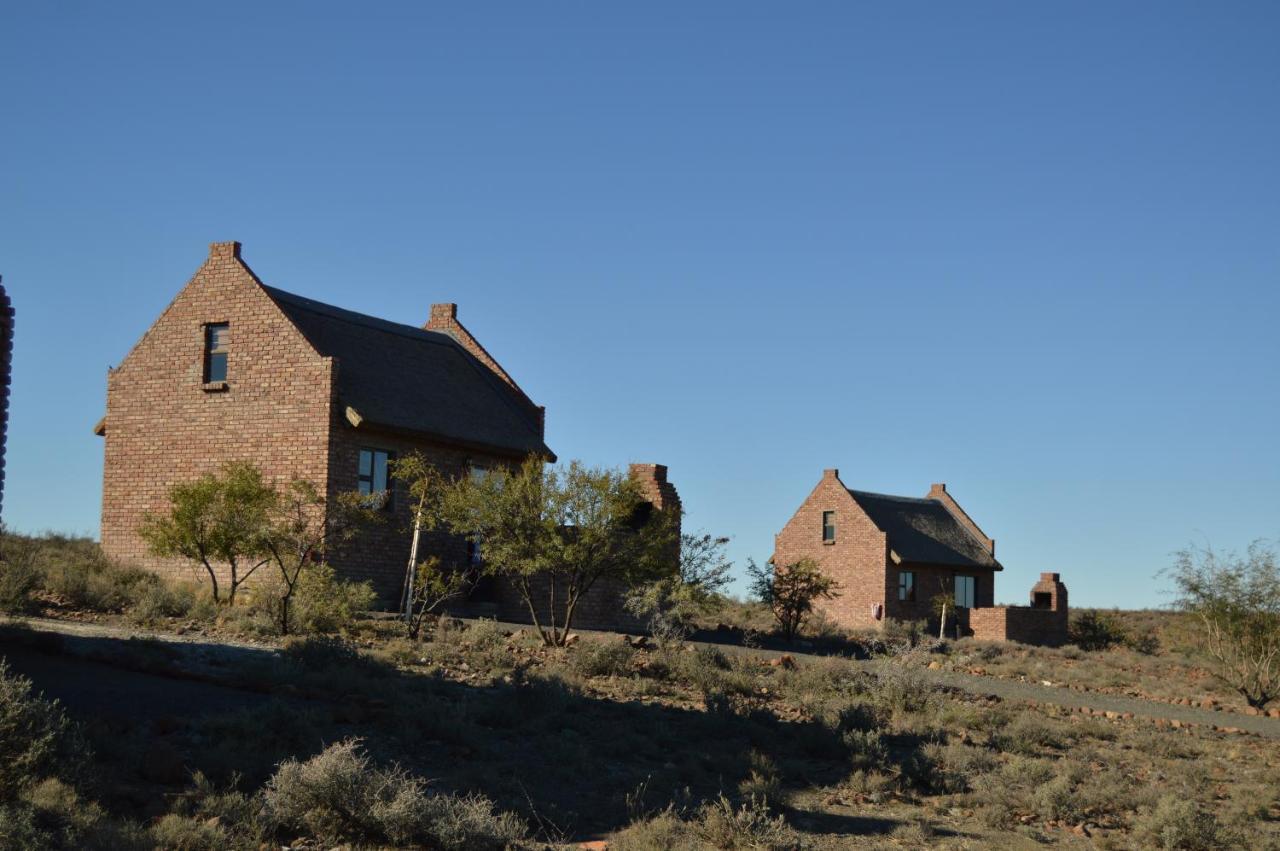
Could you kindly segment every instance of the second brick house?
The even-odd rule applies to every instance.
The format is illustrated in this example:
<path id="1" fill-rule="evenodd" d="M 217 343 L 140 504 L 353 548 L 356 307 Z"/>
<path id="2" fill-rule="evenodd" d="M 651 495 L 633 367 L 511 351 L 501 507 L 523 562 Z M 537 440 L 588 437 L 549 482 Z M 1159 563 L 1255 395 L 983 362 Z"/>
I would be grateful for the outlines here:
<path id="1" fill-rule="evenodd" d="M 889 620 L 924 621 L 933 620 L 933 599 L 943 593 L 958 607 L 963 629 L 973 629 L 981 638 L 1012 639 L 1057 644 L 1065 640 L 1066 590 L 1055 574 L 1045 574 L 1032 593 L 1032 608 L 994 606 L 995 575 L 1004 569 L 995 556 L 995 543 L 964 510 L 942 484 L 936 484 L 921 498 L 867 492 L 846 487 L 836 469 L 828 469 L 793 517 L 776 537 L 773 561 L 778 570 L 808 557 L 839 584 L 838 597 L 817 602 L 818 610 L 839 626 L 850 628 L 880 627 Z"/>

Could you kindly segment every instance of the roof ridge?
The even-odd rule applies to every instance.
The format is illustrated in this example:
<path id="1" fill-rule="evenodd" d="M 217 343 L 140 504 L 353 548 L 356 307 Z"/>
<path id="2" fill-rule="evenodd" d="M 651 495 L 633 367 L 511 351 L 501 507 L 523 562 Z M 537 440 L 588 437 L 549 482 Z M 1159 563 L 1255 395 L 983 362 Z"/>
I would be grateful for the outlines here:
<path id="1" fill-rule="evenodd" d="M 864 496 L 883 499 L 888 499 L 905 502 L 918 503 L 936 503 L 942 505 L 939 501 L 928 497 L 924 498 L 895 495 L 861 490 L 852 488 L 845 488 L 852 496 Z"/>
<path id="2" fill-rule="evenodd" d="M 536 423 L 524 409 L 511 398 L 513 389 L 527 400 L 523 391 L 509 386 L 485 366 L 457 340 L 449 334 L 400 323 L 333 305 L 260 283 L 261 288 L 274 300 L 287 302 L 292 307 L 318 315 L 418 342 L 451 348 L 464 356 L 464 361 L 497 395 L 502 404 L 517 414 L 519 421 L 540 441 L 544 440 Z M 306 333 L 299 329 L 305 338 Z"/>
<path id="3" fill-rule="evenodd" d="M 274 298 L 282 297 L 298 308 L 339 320 L 361 325 L 372 329 L 440 345 L 458 345 L 455 341 L 445 333 L 433 331 L 336 306 L 264 284 L 262 287 Z"/>

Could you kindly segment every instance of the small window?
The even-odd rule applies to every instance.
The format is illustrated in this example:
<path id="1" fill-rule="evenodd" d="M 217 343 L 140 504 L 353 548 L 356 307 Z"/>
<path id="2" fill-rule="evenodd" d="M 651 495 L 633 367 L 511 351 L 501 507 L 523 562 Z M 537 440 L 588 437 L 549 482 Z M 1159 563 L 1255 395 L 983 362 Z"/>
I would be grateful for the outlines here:
<path id="1" fill-rule="evenodd" d="M 954 601 L 957 608 L 974 608 L 976 595 L 976 578 L 972 576 L 956 576 Z"/>
<path id="2" fill-rule="evenodd" d="M 904 571 L 899 573 L 899 600 L 906 602 L 915 602 L 916 598 L 914 583 L 914 572 Z"/>
<path id="3" fill-rule="evenodd" d="M 823 525 L 822 538 L 824 543 L 834 542 L 836 534 L 835 519 L 835 511 L 824 511 L 822 517 Z"/>
<path id="4" fill-rule="evenodd" d="M 393 453 L 383 450 L 365 448 L 360 450 L 358 470 L 358 489 L 361 494 L 372 496 L 386 494 L 386 508 L 391 504 L 391 491 L 389 475 L 389 463 L 394 457 Z"/>
<path id="5" fill-rule="evenodd" d="M 1052 594 L 1049 592 L 1035 592 L 1033 600 L 1033 608 L 1040 609 L 1052 609 Z"/>
<path id="6" fill-rule="evenodd" d="M 204 379 L 205 383 L 214 383 L 227 381 L 227 363 L 229 348 L 229 325 L 225 323 L 219 324 L 209 324 L 205 326 L 205 338 Z"/>

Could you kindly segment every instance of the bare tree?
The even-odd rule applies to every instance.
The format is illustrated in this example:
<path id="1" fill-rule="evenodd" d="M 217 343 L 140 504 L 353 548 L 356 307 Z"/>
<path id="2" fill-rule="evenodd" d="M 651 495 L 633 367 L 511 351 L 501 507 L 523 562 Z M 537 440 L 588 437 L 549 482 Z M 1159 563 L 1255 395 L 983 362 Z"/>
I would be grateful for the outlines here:
<path id="1" fill-rule="evenodd" d="M 780 568 L 768 566 L 762 568 L 749 560 L 747 567 L 753 593 L 770 607 L 785 639 L 793 640 L 812 611 L 814 603 L 821 599 L 831 599 L 837 596 L 838 585 L 834 579 L 822 572 L 817 562 L 810 558 L 804 558 L 797 562 Z"/>
<path id="2" fill-rule="evenodd" d="M 1241 694 L 1252 707 L 1260 708 L 1280 696 L 1280 570 L 1275 549 L 1261 541 L 1254 541 L 1243 558 L 1235 554 L 1220 555 L 1210 548 L 1188 547 L 1177 554 L 1174 566 L 1169 571 L 1177 590 L 1179 607 L 1196 615 L 1203 626 L 1206 652 L 1216 663 L 1214 672 L 1220 680 Z"/>

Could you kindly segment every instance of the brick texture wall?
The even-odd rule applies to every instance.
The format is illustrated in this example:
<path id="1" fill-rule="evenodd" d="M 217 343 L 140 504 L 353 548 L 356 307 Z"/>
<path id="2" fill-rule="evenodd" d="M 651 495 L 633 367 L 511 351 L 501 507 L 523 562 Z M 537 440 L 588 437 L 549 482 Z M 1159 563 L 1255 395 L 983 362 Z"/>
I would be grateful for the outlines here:
<path id="1" fill-rule="evenodd" d="M 1039 580 L 1031 591 L 1031 607 L 1009 606 L 975 609 L 968 612 L 968 628 L 973 637 L 982 640 L 1016 641 L 1021 643 L 1059 647 L 1068 641 L 1068 611 L 1067 590 L 1058 573 L 1042 573 Z M 1037 593 L 1050 595 L 1049 608 L 1044 608 L 1037 605 Z"/>
<path id="2" fill-rule="evenodd" d="M 391 477 L 392 496 L 380 523 L 363 530 L 357 539 L 332 555 L 330 560 L 344 577 L 372 583 L 384 605 L 394 608 L 399 606 L 412 542 L 413 506 L 405 483 Z M 511 458 L 461 449 L 426 440 L 365 429 L 350 428 L 335 407 L 329 450 L 330 495 L 358 488 L 358 459 L 361 448 L 389 451 L 399 458 L 418 450 L 447 477 L 465 476 L 472 466 L 494 468 L 513 463 Z M 419 545 L 419 559 L 434 554 L 447 566 L 465 565 L 469 556 L 464 538 L 437 530 L 423 535 Z"/>
<path id="3" fill-rule="evenodd" d="M 935 620 L 931 600 L 939 594 L 954 595 L 953 578 L 957 575 L 966 575 L 976 577 L 975 601 L 976 607 L 988 607 L 994 605 L 994 591 L 995 575 L 993 570 L 958 570 L 953 567 L 906 563 L 890 567 L 890 593 L 886 611 L 888 617 L 899 620 Z M 915 602 L 899 601 L 899 574 L 908 571 L 914 574 Z"/>
<path id="4" fill-rule="evenodd" d="M 5 452 L 7 431 L 15 314 L 10 300 L 2 286 L 0 286 L 0 517 L 2 517 L 5 463 Z"/>
<path id="5" fill-rule="evenodd" d="M 829 469 L 792 518 L 775 538 L 774 563 L 779 570 L 808 556 L 839 583 L 838 597 L 817 603 L 816 609 L 836 623 L 849 628 L 873 627 L 880 625 L 873 615 L 873 605 L 884 605 L 889 596 L 888 548 L 885 534 L 878 529 L 855 502 L 840 479 L 837 470 Z M 835 511 L 836 534 L 834 543 L 823 543 L 823 515 L 825 511 Z M 893 592 L 896 598 L 896 574 L 893 574 Z"/>
<path id="6" fill-rule="evenodd" d="M 163 561 L 150 556 L 136 531 L 145 513 L 167 511 L 169 486 L 219 469 L 225 461 L 242 460 L 256 464 L 268 479 L 281 484 L 296 476 L 325 484 L 328 474 L 334 363 L 318 354 L 258 285 L 253 272 L 241 261 L 239 243 L 213 243 L 206 261 L 118 367 L 109 372 L 105 437 L 102 545 L 108 556 L 185 578 L 199 577 L 186 561 Z M 226 388 L 204 385 L 204 328 L 207 323 L 228 323 L 230 342 Z"/>

